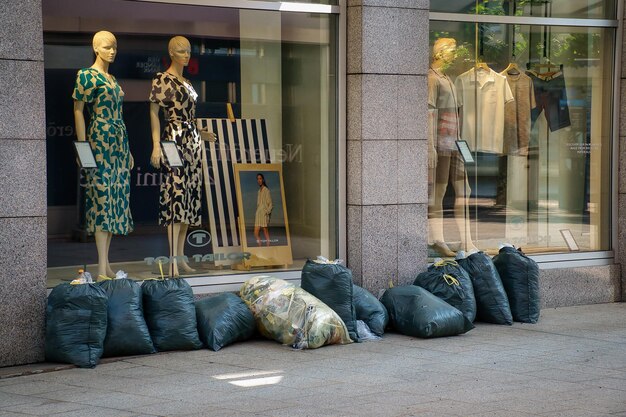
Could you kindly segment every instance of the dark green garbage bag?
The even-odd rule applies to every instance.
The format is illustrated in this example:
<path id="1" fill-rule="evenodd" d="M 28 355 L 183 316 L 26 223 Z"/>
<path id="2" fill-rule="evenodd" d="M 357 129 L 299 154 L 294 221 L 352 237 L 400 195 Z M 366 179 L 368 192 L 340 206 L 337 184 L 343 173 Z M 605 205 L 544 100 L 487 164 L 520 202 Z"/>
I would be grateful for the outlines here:
<path id="1" fill-rule="evenodd" d="M 246 340 L 250 338 L 254 335 L 256 328 L 255 320 L 253 315 L 243 300 L 236 295 L 231 293 L 223 293 L 216 296 L 206 298 L 196 301 L 195 305 L 198 329 L 200 340 L 209 348 L 214 351 L 218 351 L 223 347 L 238 341 Z"/>
<path id="2" fill-rule="evenodd" d="M 473 324 L 459 311 L 423 288 L 412 285 L 389 288 L 380 299 L 389 312 L 390 326 L 401 333 L 406 335 L 424 338 L 451 336 L 465 333 L 474 328 Z"/>
<path id="3" fill-rule="evenodd" d="M 104 357 L 149 354 L 155 351 L 143 313 L 142 290 L 139 284 L 129 279 L 105 280 L 98 284 L 105 290 L 108 297 L 108 321 L 106 337 L 104 341 Z"/>
<path id="4" fill-rule="evenodd" d="M 499 254 L 494 257 L 493 261 L 500 275 L 505 290 L 508 297 L 512 315 L 514 321 L 529 323 L 535 323 L 539 320 L 540 310 L 539 279 L 539 269 L 537 263 L 533 260 L 527 257 L 521 250 L 506 246 L 500 249 Z"/>
<path id="5" fill-rule="evenodd" d="M 192 289 L 183 278 L 177 279 L 153 280 L 144 281 L 142 288 L 144 308 L 144 315 L 154 346 L 159 351 L 200 349 L 202 346 L 197 329 L 196 314 Z"/>
<path id="6" fill-rule="evenodd" d="M 457 259 L 460 266 L 467 271 L 472 281 L 477 307 L 476 319 L 480 321 L 497 324 L 512 325 L 512 317 L 509 302 L 500 277 L 490 257 L 483 252 L 477 252 L 463 259 Z"/>
<path id="7" fill-rule="evenodd" d="M 353 285 L 353 304 L 355 309 L 356 319 L 365 322 L 371 331 L 378 336 L 382 336 L 389 320 L 387 311 L 384 305 L 372 294 L 363 288 L 357 285 Z"/>
<path id="8" fill-rule="evenodd" d="M 351 270 L 340 264 L 336 263 L 325 263 L 321 261 L 314 261 L 308 260 L 303 268 L 301 278 L 301 288 L 317 298 L 336 312 L 344 322 L 348 330 L 350 338 L 354 341 L 358 341 L 356 317 L 355 309 L 353 303 L 353 287 L 352 274 Z"/>
<path id="9" fill-rule="evenodd" d="M 66 282 L 55 287 L 48 297 L 46 313 L 46 328 L 45 355 L 46 361 L 52 362 L 69 363 L 80 367 L 91 368 L 96 366 L 103 353 L 103 346 L 107 329 L 107 296 L 104 290 L 95 284 L 81 284 L 73 285 Z"/>
<path id="10" fill-rule="evenodd" d="M 448 260 L 440 260 L 429 267 L 428 270 L 420 273 L 412 284 L 422 287 L 461 311 L 472 323 L 476 316 L 476 302 L 472 283 L 468 273 L 454 261 Z"/>

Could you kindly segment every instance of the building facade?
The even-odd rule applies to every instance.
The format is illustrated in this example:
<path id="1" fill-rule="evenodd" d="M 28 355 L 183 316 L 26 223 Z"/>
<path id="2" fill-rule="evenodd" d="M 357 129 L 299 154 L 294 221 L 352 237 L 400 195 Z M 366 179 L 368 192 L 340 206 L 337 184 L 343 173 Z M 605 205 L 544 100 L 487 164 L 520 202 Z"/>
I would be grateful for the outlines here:
<path id="1" fill-rule="evenodd" d="M 622 239 L 626 224 L 624 126 L 622 43 L 623 3 L 499 1 L 492 11 L 475 2 L 456 1 L 437 6 L 421 0 L 310 2 L 306 3 L 214 0 L 122 1 L 29 0 L 4 4 L 0 50 L 0 92 L 5 100 L 0 115 L 0 246 L 0 367 L 43 360 L 46 290 L 74 277 L 79 266 L 97 274 L 100 252 L 90 233 L 89 174 L 77 168 L 73 145 L 77 132 L 72 98 L 78 69 L 93 65 L 92 35 L 102 29 L 114 32 L 119 53 L 109 68 L 124 92 L 124 120 L 134 161 L 129 181 L 133 231 L 122 237 L 114 236 L 106 250 L 112 269 L 124 269 L 133 279 L 155 278 L 175 262 L 196 293 L 236 290 L 246 278 L 261 271 L 297 282 L 303 261 L 318 255 L 346 259 L 356 282 L 376 293 L 390 284 L 408 284 L 434 258 L 476 247 L 494 255 L 500 242 L 521 246 L 540 263 L 542 306 L 547 307 L 622 301 L 621 261 L 626 255 Z M 192 57 L 184 73 L 197 97 L 195 111 L 202 127 L 217 134 L 217 144 L 206 142 L 197 167 L 211 184 L 202 186 L 199 220 L 181 221 L 189 229 L 176 249 L 159 216 L 159 201 L 168 195 L 163 172 L 152 167 L 151 102 L 166 107 L 150 97 L 156 73 L 169 67 L 168 42 L 173 34 L 187 37 Z M 544 102 L 535 82 L 526 110 L 518 110 L 525 101 L 508 99 L 505 83 L 500 105 L 495 93 L 482 102 L 474 86 L 465 91 L 462 77 L 484 65 L 494 86 L 512 62 L 552 86 L 564 79 L 567 98 L 556 99 L 557 106 L 568 105 L 567 122 L 537 105 Z M 433 76 L 449 77 L 460 112 L 451 133 L 437 124 L 447 113 L 434 99 Z M 465 141 L 471 154 L 463 162 L 459 186 L 432 178 L 460 150 L 442 145 L 445 134 Z M 454 56 L 441 66 L 440 39 L 454 39 Z M 257 221 L 263 179 L 272 204 L 261 221 Z M 529 132 L 515 131 L 513 149 L 506 117 L 514 113 Z M 472 129 L 497 127 L 501 109 L 504 133 L 467 133 Z"/>

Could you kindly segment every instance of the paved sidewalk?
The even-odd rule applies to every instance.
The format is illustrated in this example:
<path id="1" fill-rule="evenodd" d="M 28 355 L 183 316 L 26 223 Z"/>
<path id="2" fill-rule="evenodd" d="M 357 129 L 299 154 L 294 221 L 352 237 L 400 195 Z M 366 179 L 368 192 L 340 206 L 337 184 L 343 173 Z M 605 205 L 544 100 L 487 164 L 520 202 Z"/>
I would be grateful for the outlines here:
<path id="1" fill-rule="evenodd" d="M 544 310 L 539 324 L 506 326 L 480 324 L 466 335 L 442 339 L 422 340 L 395 334 L 386 335 L 382 341 L 329 347 L 308 351 L 295 351 L 271 341 L 257 340 L 229 346 L 217 353 L 206 350 L 169 353 L 133 358 L 101 365 L 92 370 L 72 369 L 0 380 L 0 416 L 44 415 L 73 416 L 285 416 L 494 416 L 500 417 L 543 416 L 626 416 L 626 304 L 605 304 Z"/>

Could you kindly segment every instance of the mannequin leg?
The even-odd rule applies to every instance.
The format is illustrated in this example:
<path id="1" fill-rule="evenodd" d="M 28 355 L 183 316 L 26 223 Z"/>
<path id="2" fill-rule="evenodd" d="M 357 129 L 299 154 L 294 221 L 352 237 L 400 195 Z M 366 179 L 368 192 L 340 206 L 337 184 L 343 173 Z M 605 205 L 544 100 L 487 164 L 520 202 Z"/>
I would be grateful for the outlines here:
<path id="1" fill-rule="evenodd" d="M 444 241 L 443 232 L 443 197 L 447 188 L 447 184 L 435 184 L 434 189 L 435 195 L 433 199 L 433 203 L 429 208 L 429 228 L 430 240 L 431 242 Z"/>
<path id="2" fill-rule="evenodd" d="M 181 229 L 182 223 L 175 223 L 168 226 L 168 238 L 170 249 L 171 258 L 169 271 L 171 276 L 175 277 L 179 276 L 178 264 L 175 257 L 178 253 L 178 243 L 179 241 L 178 237 Z"/>
<path id="3" fill-rule="evenodd" d="M 260 228 L 259 226 L 255 226 L 254 229 L 254 235 L 256 239 L 257 246 L 261 246 L 260 235 Z"/>
<path id="4" fill-rule="evenodd" d="M 95 238 L 96 246 L 98 254 L 98 276 L 108 276 L 107 272 L 108 258 L 108 244 L 110 233 L 100 230 L 95 232 Z"/>
<path id="5" fill-rule="evenodd" d="M 461 237 L 462 249 L 467 252 L 477 251 L 478 249 L 474 244 L 472 240 L 469 213 L 469 203 L 467 197 L 471 191 L 467 179 L 462 180 L 453 181 L 453 185 L 455 192 L 455 204 L 454 208 L 455 212 L 455 220 Z"/>
<path id="6" fill-rule="evenodd" d="M 436 178 L 434 186 L 434 193 L 433 202 L 429 209 L 429 222 L 428 220 L 430 240 L 433 247 L 441 256 L 453 256 L 456 254 L 446 245 L 443 233 L 443 199 L 447 189 L 449 176 L 451 156 L 439 156 L 437 160 L 436 174 Z"/>
<path id="7" fill-rule="evenodd" d="M 185 260 L 184 256 L 184 251 L 187 232 L 189 225 L 185 223 L 182 223 L 178 236 L 178 242 L 177 244 L 178 248 L 178 252 L 176 254 L 179 258 L 177 259 L 177 263 L 180 270 L 187 273 L 192 273 L 197 271 L 190 267 Z"/>
<path id="8" fill-rule="evenodd" d="M 106 266 L 107 276 L 111 277 L 115 277 L 115 273 L 111 267 L 109 262 L 108 255 L 108 254 L 110 250 L 110 246 L 112 239 L 112 233 L 106 233 L 108 234 L 106 246 L 106 251 L 107 255 Z"/>

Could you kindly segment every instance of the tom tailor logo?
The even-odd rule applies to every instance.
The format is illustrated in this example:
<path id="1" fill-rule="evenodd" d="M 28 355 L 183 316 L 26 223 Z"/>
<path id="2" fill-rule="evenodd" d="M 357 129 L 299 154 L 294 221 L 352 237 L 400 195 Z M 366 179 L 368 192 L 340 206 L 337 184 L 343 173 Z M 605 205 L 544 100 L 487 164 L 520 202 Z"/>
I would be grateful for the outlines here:
<path id="1" fill-rule="evenodd" d="M 251 253 L 247 252 L 233 252 L 227 254 L 223 253 L 211 254 L 198 254 L 190 256 L 176 256 L 170 257 L 166 256 L 152 257 L 148 257 L 144 258 L 144 261 L 147 265 L 151 265 L 160 263 L 165 265 L 174 260 L 189 262 L 189 258 L 192 258 L 194 262 L 207 262 L 224 261 L 228 260 L 233 261 L 246 260 L 251 258 Z"/>
<path id="2" fill-rule="evenodd" d="M 190 233 L 187 237 L 187 241 L 191 246 L 200 248 L 208 245 L 211 241 L 211 234 L 204 230 L 197 230 Z"/>

